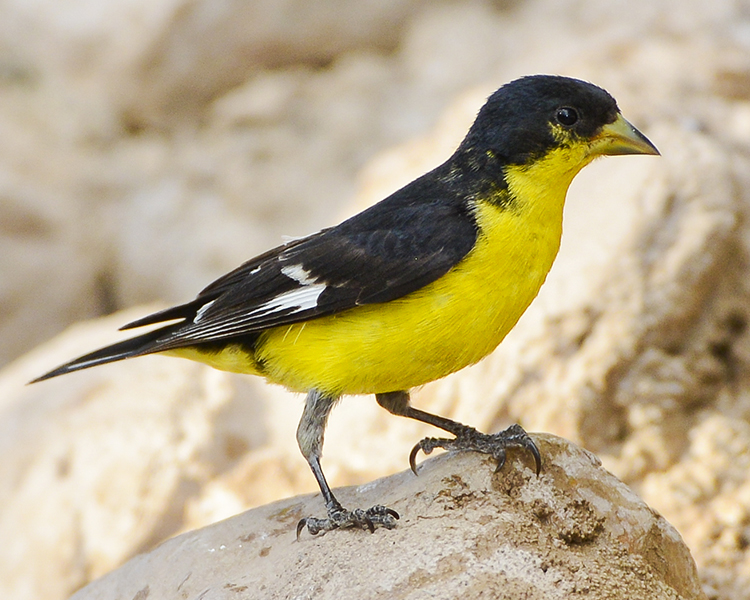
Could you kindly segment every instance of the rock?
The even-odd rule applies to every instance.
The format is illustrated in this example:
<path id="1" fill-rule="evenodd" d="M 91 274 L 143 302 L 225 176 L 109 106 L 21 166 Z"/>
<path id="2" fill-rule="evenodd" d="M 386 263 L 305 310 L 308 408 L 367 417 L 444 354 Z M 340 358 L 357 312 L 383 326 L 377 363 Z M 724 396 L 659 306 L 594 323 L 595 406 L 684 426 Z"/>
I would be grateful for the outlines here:
<path id="1" fill-rule="evenodd" d="M 744 6 L 736 0 L 609 3 L 576 0 L 480 1 L 387 4 L 405 19 L 376 40 L 380 16 L 357 49 L 324 55 L 325 66 L 289 56 L 289 67 L 209 73 L 195 99 L 168 97 L 207 67 L 202 58 L 242 44 L 242 30 L 222 40 L 214 24 L 233 20 L 231 11 L 213 23 L 195 19 L 203 4 L 164 0 L 146 3 L 65 4 L 5 2 L 0 26 L 0 363 L 7 362 L 75 321 L 149 301 L 185 301 L 210 280 L 288 235 L 301 235 L 334 222 L 355 190 L 355 177 L 372 156 L 387 146 L 412 139 L 373 162 L 362 177 L 362 207 L 437 164 L 455 147 L 485 96 L 500 83 L 529 72 L 556 72 L 590 79 L 614 92 L 625 114 L 659 145 L 663 158 L 612 158 L 585 169 L 570 189 L 561 254 L 540 296 L 495 355 L 482 364 L 415 393 L 417 405 L 493 431 L 515 421 L 579 441 L 678 527 L 696 556 L 705 589 L 718 600 L 744 600 L 750 587 L 747 472 L 750 363 L 748 165 L 750 101 Z M 131 317 L 123 314 L 98 324 L 99 334 L 79 329 L 3 371 L 0 377 L 0 535 L 0 596 L 56 599 L 179 531 L 208 524 L 247 508 L 316 488 L 293 440 L 301 400 L 246 378 L 214 373 L 174 360 L 146 359 L 25 389 L 24 382 L 64 359 L 113 340 L 113 330 Z M 326 446 L 325 470 L 336 485 L 363 483 L 403 468 L 408 449 L 430 429 L 387 415 L 369 398 L 350 398 L 333 413 Z M 462 93 L 434 133 L 419 139 L 455 95 Z M 326 3 L 315 23 L 341 23 Z M 309 36 L 283 43 L 286 50 L 320 36 L 310 22 Z M 202 49 L 179 63 L 179 48 Z M 175 121 L 163 111 L 184 101 Z M 255 10 L 240 3 L 226 2 L 228 10 Z"/>
<path id="2" fill-rule="evenodd" d="M 0 152 L 1 223 L 0 364 L 9 361 L 75 321 L 145 302 L 186 300 L 213 278 L 281 240 L 281 235 L 301 235 L 331 224 L 354 193 L 357 173 L 376 152 L 427 130 L 453 96 L 472 85 L 488 90 L 520 74 L 543 71 L 588 77 L 614 91 L 630 118 L 638 123 L 673 121 L 721 135 L 728 143 L 745 144 L 748 120 L 743 105 L 743 14 L 734 1 L 692 2 L 672 11 L 663 3 L 638 2 L 639 8 L 574 1 L 493 2 L 477 0 L 447 3 L 406 2 L 313 3 L 274 2 L 271 11 L 265 3 L 160 1 L 148 2 L 67 3 L 65 9 L 41 0 L 35 3 L 5 2 L 0 32 L 0 127 L 4 142 Z M 284 8 L 300 18 L 302 33 L 294 19 L 274 21 Z M 538 14 L 551 15 L 540 24 Z"/>
<path id="3" fill-rule="evenodd" d="M 85 2 L 71 2 L 62 11 L 54 2 L 20 3 L 6 9 L 2 37 L 8 48 L 9 62 L 15 73 L 30 70 L 37 77 L 57 79 L 58 84 L 85 88 L 84 93 L 98 96 L 98 102 L 109 104 L 130 129 L 156 124 L 162 126 L 187 118 L 195 119 L 214 98 L 254 75 L 258 70 L 295 65 L 318 65 L 327 63 L 343 52 L 354 50 L 393 50 L 406 24 L 422 3 L 416 0 L 369 0 L 353 4 L 343 1 L 307 3 L 294 0 L 255 2 L 229 1 L 219 4 L 209 1 L 163 0 L 159 2 L 110 2 L 93 6 Z"/>
<path id="4" fill-rule="evenodd" d="M 80 178 L 96 162 L 87 150 L 72 151 L 72 129 L 81 134 L 74 118 L 65 112 L 58 99 L 41 98 L 34 81 L 6 82 L 0 74 L 0 188 L 0 348 L 0 366 L 28 351 L 48 336 L 43 332 L 57 333 L 67 324 L 101 314 L 108 305 L 102 294 L 103 272 L 109 256 L 104 243 L 107 229 L 94 214 L 83 209 L 82 197 L 86 198 L 90 189 Z M 54 114 L 60 117 L 53 126 Z M 2 71 L 2 56 L 0 52 L 0 71 Z"/>
<path id="5" fill-rule="evenodd" d="M 712 348 L 730 343 L 729 356 L 742 369 L 745 339 L 740 328 L 728 339 L 712 325 L 716 308 L 726 307 L 725 289 L 739 289 L 741 256 L 729 252 L 739 238 L 737 187 L 723 184 L 740 176 L 742 163 L 726 157 L 707 136 L 665 127 L 656 138 L 668 157 L 651 163 L 636 159 L 605 162 L 581 191 L 573 190 L 566 223 L 577 235 L 566 237 L 558 266 L 549 277 L 550 297 L 541 296 L 497 354 L 483 364 L 423 390 L 415 399 L 420 406 L 491 430 L 511 419 L 585 440 L 637 486 L 644 482 L 643 493 L 680 525 L 708 563 L 709 584 L 725 593 L 741 589 L 743 517 L 728 521 L 714 511 L 692 520 L 693 508 L 680 501 L 680 488 L 700 473 L 693 458 L 684 454 L 684 443 L 703 430 L 701 418 L 712 412 L 694 412 L 691 394 L 703 388 L 700 407 L 713 411 L 743 410 L 727 388 L 722 404 L 712 407 L 712 390 L 722 388 L 726 370 L 711 359 Z M 178 532 L 203 525 L 273 499 L 315 489 L 314 482 L 293 441 L 300 399 L 241 378 L 173 359 L 141 359 L 26 388 L 21 384 L 65 359 L 112 341 L 115 327 L 148 311 L 143 308 L 77 329 L 4 372 L 0 387 L 3 451 L 0 535 L 11 542 L 3 546 L 2 577 L 12 597 L 62 598 L 82 584 Z M 402 468 L 410 446 L 430 429 L 386 414 L 371 399 L 350 398 L 333 414 L 325 448 L 327 474 L 333 482 L 361 482 Z M 722 506 L 742 497 L 742 470 L 726 476 L 732 487 L 708 486 L 701 506 Z M 688 330 L 691 351 L 662 366 L 652 345 L 681 339 Z M 743 451 L 741 426 L 737 445 L 712 444 L 712 464 L 728 464 Z M 691 360 L 712 377 L 687 378 L 685 387 L 670 386 L 676 375 L 693 373 Z M 718 532 L 736 547 L 711 545 L 705 531 Z M 714 267 L 729 253 L 738 264 L 716 276 Z M 616 195 L 595 186 L 611 182 L 621 167 Z M 659 479 L 664 463 L 675 467 L 665 480 Z M 627 432 L 621 442 L 612 440 L 611 430 Z M 643 195 L 644 215 L 631 210 Z M 664 383 L 655 388 L 652 375 L 661 375 Z M 587 219 L 598 217 L 597 226 L 586 227 Z M 664 389 L 676 399 L 665 403 Z M 599 333 L 581 338 L 590 329 Z"/>
<path id="6" fill-rule="evenodd" d="M 402 517 L 394 531 L 335 531 L 313 539 L 305 533 L 295 542 L 295 524 L 301 517 L 322 512 L 320 495 L 287 499 L 174 538 L 75 593 L 74 600 L 106 599 L 211 597 L 217 599 L 242 597 L 285 598 L 433 598 L 568 598 L 581 595 L 591 599 L 704 599 L 691 555 L 675 530 L 605 469 L 592 455 L 555 436 L 537 435 L 544 462 L 543 474 L 537 478 L 522 457 L 514 457 L 502 471 L 496 474 L 490 459 L 472 453 L 431 459 L 421 466 L 419 478 L 408 471 L 356 488 L 346 488 L 337 492 L 344 505 L 365 507 L 380 502 L 398 510 Z"/>
<path id="7" fill-rule="evenodd" d="M 294 445 L 294 417 L 279 418 L 278 411 L 294 413 L 300 402 L 293 396 L 257 401 L 257 381 L 222 373 L 191 362 L 154 357 L 124 363 L 113 369 L 104 368 L 43 385 L 23 386 L 37 371 L 38 361 L 49 363 L 51 356 L 73 355 L 112 340 L 116 325 L 137 315 L 133 311 L 94 323 L 79 325 L 57 340 L 49 350 L 42 350 L 6 370 L 0 382 L 0 537 L 6 541 L 0 548 L 0 597 L 63 599 L 95 577 L 108 572 L 132 556 L 183 530 L 185 503 L 244 455 L 265 448 L 266 459 L 287 467 L 287 473 L 309 470 Z M 278 431 L 266 426 L 273 422 L 291 429 L 285 446 L 290 452 L 278 454 L 268 444 Z M 263 484 L 255 503 L 289 494 L 289 486 L 278 476 L 278 485 Z M 305 490 L 316 489 L 311 477 Z M 232 506 L 235 513 L 245 506 Z"/>
<path id="8" fill-rule="evenodd" d="M 701 575 L 706 592 L 712 597 L 741 599 L 746 597 L 750 578 L 750 558 L 747 551 L 750 534 L 748 527 L 750 504 L 750 482 L 748 475 L 750 468 L 750 428 L 747 421 L 733 416 L 737 410 L 747 411 L 746 405 L 737 402 L 722 391 L 719 401 L 722 411 L 716 407 L 706 410 L 689 431 L 685 450 L 678 460 L 662 473 L 649 473 L 639 486 L 643 495 L 658 503 L 661 510 L 669 514 L 701 561 Z"/>
<path id="9" fill-rule="evenodd" d="M 132 128 L 172 125 L 177 121 L 199 117 L 212 100 L 264 69 L 305 65 L 314 66 L 331 62 L 343 52 L 354 50 L 389 51 L 395 49 L 406 23 L 422 3 L 417 0 L 368 0 L 354 4 L 339 0 L 312 3 L 293 0 L 268 0 L 260 2 L 229 1 L 218 5 L 210 0 L 198 2 L 174 2 L 168 17 L 146 35 L 139 31 L 136 50 L 122 69 L 116 70 L 117 63 L 110 65 L 109 79 L 114 85 L 112 100 L 118 104 L 125 122 Z"/>

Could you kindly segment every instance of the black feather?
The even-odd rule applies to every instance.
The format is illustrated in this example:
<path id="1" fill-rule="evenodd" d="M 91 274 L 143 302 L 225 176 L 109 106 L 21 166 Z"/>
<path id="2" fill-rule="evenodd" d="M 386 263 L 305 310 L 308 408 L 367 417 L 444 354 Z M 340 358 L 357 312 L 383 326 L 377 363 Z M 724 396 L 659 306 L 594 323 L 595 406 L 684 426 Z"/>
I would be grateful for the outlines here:
<path id="1" fill-rule="evenodd" d="M 170 325 L 109 346 L 90 353 L 64 364 L 28 383 L 34 383 L 72 372 L 91 367 L 151 353 L 154 342 L 164 335 L 168 335 L 177 325 Z"/>

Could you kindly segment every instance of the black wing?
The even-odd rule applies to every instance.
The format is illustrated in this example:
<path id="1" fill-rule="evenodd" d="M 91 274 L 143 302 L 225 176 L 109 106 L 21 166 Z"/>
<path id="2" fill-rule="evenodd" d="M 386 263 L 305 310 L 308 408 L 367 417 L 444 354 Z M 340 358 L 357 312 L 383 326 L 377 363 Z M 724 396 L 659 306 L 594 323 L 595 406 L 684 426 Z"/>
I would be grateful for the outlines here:
<path id="1" fill-rule="evenodd" d="M 473 247 L 477 234 L 476 223 L 466 202 L 427 194 L 429 186 L 418 180 L 387 199 L 337 226 L 281 246 L 251 260 L 209 285 L 192 302 L 160 312 L 127 325 L 124 329 L 175 319 L 185 320 L 157 341 L 158 351 L 254 333 L 272 327 L 299 322 L 343 311 L 359 305 L 387 302 L 419 289 L 442 276 L 458 263 Z"/>
<path id="2" fill-rule="evenodd" d="M 136 356 L 258 333 L 266 328 L 299 322 L 343 311 L 359 305 L 387 302 L 404 296 L 436 280 L 458 264 L 474 246 L 479 231 L 466 197 L 453 192 L 448 178 L 436 177 L 434 172 L 417 180 L 378 204 L 337 226 L 278 247 L 251 260 L 209 285 L 191 302 L 158 312 L 126 325 L 123 330 L 162 322 L 163 327 L 93 352 L 62 365 L 35 380 L 39 381 L 67 373 Z"/>

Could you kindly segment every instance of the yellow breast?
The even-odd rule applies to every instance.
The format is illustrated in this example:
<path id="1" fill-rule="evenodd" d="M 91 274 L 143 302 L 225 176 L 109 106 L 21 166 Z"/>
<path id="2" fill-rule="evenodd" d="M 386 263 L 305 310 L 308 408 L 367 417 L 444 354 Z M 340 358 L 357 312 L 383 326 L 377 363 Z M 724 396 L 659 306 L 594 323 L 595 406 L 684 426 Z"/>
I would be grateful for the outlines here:
<path id="1" fill-rule="evenodd" d="M 379 393 L 407 389 L 435 380 L 480 360 L 493 350 L 515 324 L 537 294 L 559 249 L 564 198 L 571 176 L 541 196 L 537 188 L 532 202 L 525 200 L 526 194 L 518 194 L 512 208 L 502 208 L 488 201 L 477 202 L 476 213 L 480 233 L 475 247 L 457 267 L 435 282 L 398 300 L 384 304 L 363 306 L 332 316 L 270 330 L 263 335 L 255 356 L 264 364 L 264 376 L 293 390 L 304 391 L 314 388 L 333 394 Z M 513 179 L 522 188 L 533 174 L 519 171 Z"/>

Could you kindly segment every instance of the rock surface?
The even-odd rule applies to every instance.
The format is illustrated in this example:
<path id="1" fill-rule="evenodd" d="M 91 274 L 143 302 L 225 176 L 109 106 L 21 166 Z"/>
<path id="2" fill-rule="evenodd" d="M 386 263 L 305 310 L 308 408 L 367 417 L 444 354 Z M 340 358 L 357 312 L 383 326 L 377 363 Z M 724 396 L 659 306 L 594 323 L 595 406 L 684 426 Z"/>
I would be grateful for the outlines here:
<path id="1" fill-rule="evenodd" d="M 369 30 L 367 12 L 351 18 L 365 29 L 341 31 L 348 13 L 327 2 L 313 21 L 347 47 L 317 46 L 317 25 L 272 53 L 277 63 L 259 61 L 260 51 L 226 71 L 204 57 L 230 54 L 255 40 L 240 27 L 223 37 L 221 23 L 241 22 L 247 3 L 219 2 L 228 12 L 210 23 L 195 17 L 220 5 L 179 0 L 92 3 L 6 2 L 0 25 L 0 355 L 3 364 L 70 323 L 141 302 L 186 300 L 214 277 L 279 241 L 281 234 L 299 235 L 333 223 L 339 214 L 373 202 L 436 164 L 453 150 L 485 96 L 503 81 L 530 72 L 556 72 L 590 79 L 613 92 L 626 115 L 658 145 L 664 156 L 608 159 L 586 168 L 570 189 L 561 254 L 538 299 L 496 353 L 483 363 L 414 394 L 418 406 L 494 431 L 516 420 L 531 430 L 546 430 L 579 442 L 676 526 L 692 549 L 707 596 L 720 600 L 745 600 L 750 584 L 750 223 L 750 57 L 746 6 L 735 0 L 636 0 L 626 3 L 571 0 L 387 2 Z M 145 307 L 80 326 L 2 371 L 0 388 L 0 597 L 61 600 L 83 585 L 173 535 L 281 498 L 316 490 L 293 439 L 302 400 L 256 381 L 169 359 L 143 359 L 28 387 L 23 383 L 65 359 L 114 340 L 115 327 L 150 310 Z M 401 470 L 412 443 L 432 430 L 388 415 L 370 398 L 350 398 L 333 413 L 325 447 L 325 470 L 335 485 L 358 484 Z M 190 98 L 170 96 L 192 82 L 204 85 Z M 361 190 L 357 204 L 347 207 L 358 176 Z M 282 23 L 270 31 L 282 41 L 286 35 Z M 411 140 L 372 159 L 383 148 Z M 196 26 L 207 34 L 196 43 Z"/>
<path id="2" fill-rule="evenodd" d="M 0 595 L 7 598 L 65 598 L 81 586 L 121 564 L 135 554 L 148 549 L 185 528 L 185 504 L 249 453 L 276 466 L 288 465 L 287 472 L 306 474 L 307 467 L 294 445 L 294 430 L 299 399 L 289 394 L 278 398 L 257 393 L 260 381 L 228 375 L 193 363 L 156 357 L 125 363 L 114 372 L 102 368 L 67 383 L 24 387 L 38 359 L 32 356 L 0 382 L 0 529 L 0 538 L 7 540 L 0 551 Z M 58 341 L 52 353 L 80 354 L 84 344 L 102 345 L 123 317 L 136 317 L 133 311 L 104 320 L 107 332 L 97 324 L 83 324 Z M 262 484 L 248 488 L 250 503 L 257 505 L 295 492 L 279 476 L 269 491 Z M 221 504 L 229 513 L 241 511 L 245 505 L 238 500 Z M 314 482 L 310 478 L 303 490 L 314 491 Z M 275 438 L 283 430 L 286 444 Z"/>
<path id="3" fill-rule="evenodd" d="M 0 273 L 0 364 L 11 360 L 75 321 L 143 302 L 185 300 L 213 278 L 288 235 L 300 235 L 330 224 L 355 193 L 357 173 L 377 152 L 427 130 L 455 95 L 478 84 L 488 91 L 506 80 L 530 72 L 556 72 L 589 78 L 612 90 L 629 116 L 641 126 L 666 121 L 724 136 L 726 143 L 744 146 L 748 130 L 743 7 L 734 0 L 673 2 L 669 1 L 601 5 L 594 0 L 491 0 L 358 2 L 356 15 L 335 1 L 310 3 L 162 0 L 151 2 L 6 2 L 0 27 L 0 169 Z M 296 18 L 278 19 L 282 11 Z"/>
<path id="4" fill-rule="evenodd" d="M 418 478 L 408 471 L 358 487 L 338 491 L 343 504 L 364 507 L 383 502 L 403 515 L 394 531 L 335 531 L 314 539 L 305 534 L 295 544 L 294 527 L 301 517 L 322 512 L 320 495 L 284 500 L 174 538 L 79 591 L 74 600 L 206 597 L 211 599 L 260 598 L 413 599 L 427 597 L 441 599 L 587 598 L 592 600 L 703 599 L 693 560 L 677 532 L 586 452 L 555 436 L 536 436 L 544 459 L 544 473 L 537 478 L 522 457 L 516 457 L 498 474 L 489 459 L 473 454 L 439 457 L 422 464 Z"/>

